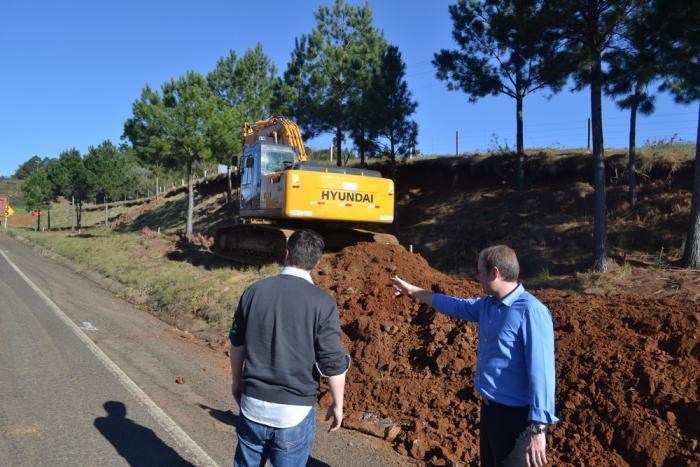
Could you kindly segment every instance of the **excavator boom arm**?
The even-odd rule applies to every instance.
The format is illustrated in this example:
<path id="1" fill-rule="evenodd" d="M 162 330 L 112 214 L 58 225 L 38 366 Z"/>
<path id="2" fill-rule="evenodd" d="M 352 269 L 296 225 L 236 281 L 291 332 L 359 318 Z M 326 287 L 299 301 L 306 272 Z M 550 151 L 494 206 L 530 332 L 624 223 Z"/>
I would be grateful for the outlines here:
<path id="1" fill-rule="evenodd" d="M 307 157 L 304 144 L 302 139 L 298 125 L 293 121 L 283 117 L 272 117 L 271 119 L 259 121 L 252 125 L 245 123 L 243 131 L 244 137 L 244 146 L 254 145 L 259 136 L 273 137 L 276 141 L 294 148 L 297 152 L 299 162 L 307 161 Z"/>

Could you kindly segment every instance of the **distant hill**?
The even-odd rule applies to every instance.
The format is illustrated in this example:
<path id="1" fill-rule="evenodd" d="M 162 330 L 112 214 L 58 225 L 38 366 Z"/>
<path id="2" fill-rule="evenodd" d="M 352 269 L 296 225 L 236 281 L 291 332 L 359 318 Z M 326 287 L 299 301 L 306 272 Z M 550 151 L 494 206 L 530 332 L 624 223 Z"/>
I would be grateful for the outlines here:
<path id="1" fill-rule="evenodd" d="M 10 203 L 15 210 L 19 208 L 23 209 L 26 204 L 21 189 L 23 181 L 13 178 L 0 177 L 0 195 L 5 196 L 9 196 L 10 200 Z"/>

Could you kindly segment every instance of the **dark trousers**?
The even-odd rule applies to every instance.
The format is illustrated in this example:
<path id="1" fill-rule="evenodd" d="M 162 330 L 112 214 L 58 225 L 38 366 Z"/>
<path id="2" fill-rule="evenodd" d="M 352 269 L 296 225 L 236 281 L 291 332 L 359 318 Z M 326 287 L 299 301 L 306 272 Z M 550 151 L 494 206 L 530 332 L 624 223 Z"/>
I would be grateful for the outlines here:
<path id="1" fill-rule="evenodd" d="M 482 400 L 480 422 L 480 458 L 481 466 L 488 467 L 505 466 L 510 464 L 507 459 L 516 446 L 516 442 L 528 425 L 529 407 L 511 407 L 489 401 L 488 403 Z"/>

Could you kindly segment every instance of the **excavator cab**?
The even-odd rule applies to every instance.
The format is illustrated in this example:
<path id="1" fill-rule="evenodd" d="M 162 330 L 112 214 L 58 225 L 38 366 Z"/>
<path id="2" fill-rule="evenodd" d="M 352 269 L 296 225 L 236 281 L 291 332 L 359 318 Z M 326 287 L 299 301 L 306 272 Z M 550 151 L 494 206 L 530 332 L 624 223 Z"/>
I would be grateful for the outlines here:
<path id="1" fill-rule="evenodd" d="M 240 190 L 240 211 L 243 216 L 250 217 L 281 218 L 281 210 L 284 205 L 283 193 L 274 188 L 281 183 L 284 171 L 292 167 L 298 160 L 296 151 L 288 146 L 265 141 L 261 141 L 246 148 L 243 155 L 241 167 Z"/>

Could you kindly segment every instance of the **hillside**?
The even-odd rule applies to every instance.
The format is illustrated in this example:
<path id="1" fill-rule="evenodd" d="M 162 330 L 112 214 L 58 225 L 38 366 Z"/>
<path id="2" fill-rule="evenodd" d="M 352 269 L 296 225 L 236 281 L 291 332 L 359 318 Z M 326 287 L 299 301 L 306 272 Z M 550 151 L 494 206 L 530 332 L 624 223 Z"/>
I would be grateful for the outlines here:
<path id="1" fill-rule="evenodd" d="M 472 386 L 477 341 L 475 327 L 437 314 L 429 308 L 393 294 L 389 278 L 395 273 L 428 289 L 463 296 L 481 294 L 478 283 L 468 279 L 474 273 L 476 252 L 489 244 L 504 242 L 514 246 L 522 262 L 523 280 L 552 310 L 557 344 L 557 409 L 562 422 L 553 430 L 551 459 L 554 465 L 697 465 L 700 410 L 697 400 L 700 351 L 696 330 L 700 321 L 700 271 L 687 271 L 673 267 L 682 250 L 690 207 L 691 158 L 684 156 L 649 156 L 642 159 L 639 204 L 632 210 L 626 200 L 625 155 L 614 154 L 607 157 L 609 242 L 614 268 L 607 274 L 590 273 L 591 243 L 590 155 L 578 154 L 542 154 L 529 157 L 526 190 L 511 190 L 515 162 L 509 156 L 421 159 L 400 165 L 397 172 L 398 236 L 404 246 L 413 245 L 414 254 L 401 247 L 365 243 L 324 255 L 313 280 L 338 300 L 344 342 L 355 362 L 349 379 L 346 426 L 378 437 L 399 452 L 435 465 L 474 464 L 478 448 L 478 402 Z M 227 347 L 224 334 L 230 320 L 230 306 L 247 283 L 276 270 L 245 267 L 216 259 L 207 249 L 210 234 L 227 219 L 222 179 L 209 179 L 198 186 L 195 230 L 203 234 L 190 244 L 175 234 L 182 229 L 185 200 L 182 191 L 173 191 L 165 199 L 115 208 L 110 231 L 98 226 L 73 236 L 68 232 L 24 234 L 128 285 L 125 296 L 181 328 L 207 330 L 202 335 L 223 355 Z M 99 207 L 95 207 L 94 222 L 99 222 Z M 386 164 L 375 165 L 387 173 Z"/>

